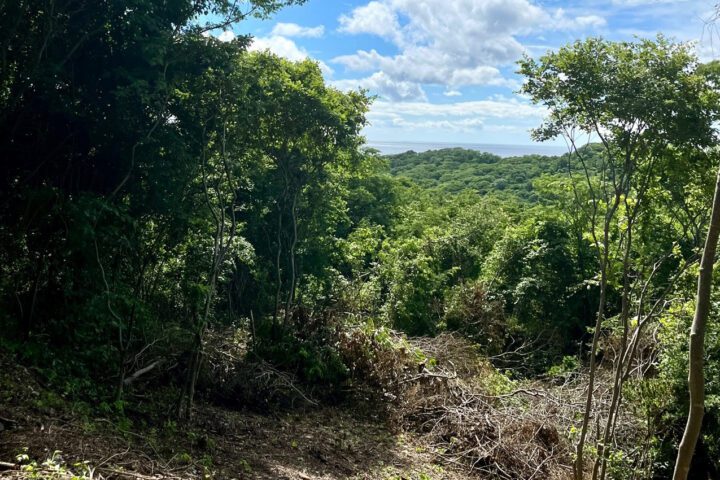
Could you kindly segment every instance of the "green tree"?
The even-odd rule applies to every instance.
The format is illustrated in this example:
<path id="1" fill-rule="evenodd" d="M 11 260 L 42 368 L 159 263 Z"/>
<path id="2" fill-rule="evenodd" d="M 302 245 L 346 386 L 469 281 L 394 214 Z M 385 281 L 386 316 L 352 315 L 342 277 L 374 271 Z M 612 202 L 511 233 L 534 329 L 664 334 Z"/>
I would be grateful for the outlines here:
<path id="1" fill-rule="evenodd" d="M 634 226 L 645 207 L 646 194 L 654 178 L 654 170 L 666 157 L 663 153 L 670 147 L 695 149 L 709 146 L 713 140 L 712 124 L 715 117 L 712 95 L 704 77 L 696 72 L 697 62 L 687 46 L 672 44 L 661 37 L 654 41 L 644 40 L 633 43 L 613 43 L 598 39 L 589 39 L 563 48 L 536 61 L 528 57 L 520 62 L 520 71 L 526 78 L 522 91 L 550 109 L 549 117 L 533 134 L 540 140 L 564 136 L 583 168 L 574 174 L 587 185 L 591 200 L 589 204 L 590 230 L 598 257 L 600 297 L 594 334 L 590 352 L 590 376 L 585 411 L 576 452 L 575 478 L 583 477 L 585 442 L 592 410 L 597 348 L 606 314 L 608 285 L 613 273 L 614 248 L 618 254 L 621 295 L 620 321 L 623 327 L 621 351 L 626 351 L 629 335 L 632 253 Z M 599 454 L 593 470 L 593 478 L 604 478 L 608 443 L 620 399 L 624 363 L 619 361 L 616 366 L 616 380 L 610 414 L 598 450 Z M 601 163 L 595 167 L 600 176 L 591 177 L 589 167 L 578 142 L 588 138 L 598 138 L 603 148 Z M 622 220 L 620 245 L 614 246 L 611 234 L 618 219 Z"/>
<path id="2" fill-rule="evenodd" d="M 192 295 L 178 291 L 177 285 L 190 285 L 207 264 L 190 262 L 188 242 L 209 213 L 206 203 L 196 201 L 206 150 L 218 151 L 217 138 L 203 137 L 199 131 L 208 126 L 208 119 L 193 116 L 189 103 L 223 95 L 215 89 L 202 99 L 191 87 L 211 72 L 227 72 L 245 48 L 246 37 L 226 44 L 201 35 L 209 29 L 225 27 L 250 15 L 265 16 L 294 1 L 229 2 L 218 0 L 161 3 L 149 1 L 117 2 L 35 0 L 0 4 L 0 43 L 3 49 L 0 83 L 0 150 L 4 159 L 0 168 L 0 224 L 2 276 L 16 279 L 12 284 L 2 283 L 3 322 L 23 346 L 23 351 L 48 365 L 44 357 L 55 353 L 69 356 L 59 363 L 71 366 L 73 375 L 91 376 L 89 365 L 95 364 L 95 378 L 105 384 L 113 371 L 119 399 L 124 387 L 162 356 L 158 349 L 173 343 L 159 319 L 166 315 L 188 318 Z M 198 24 L 198 16 L 217 19 L 211 23 Z"/>

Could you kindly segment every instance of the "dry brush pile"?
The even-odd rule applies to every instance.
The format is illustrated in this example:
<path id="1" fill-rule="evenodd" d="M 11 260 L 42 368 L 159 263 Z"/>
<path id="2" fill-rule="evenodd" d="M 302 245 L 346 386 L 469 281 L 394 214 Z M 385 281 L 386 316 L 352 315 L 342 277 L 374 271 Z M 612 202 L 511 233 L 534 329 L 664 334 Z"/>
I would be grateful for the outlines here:
<path id="1" fill-rule="evenodd" d="M 425 337 L 409 339 L 389 329 L 364 326 L 338 329 L 335 347 L 349 369 L 349 379 L 346 386 L 350 407 L 360 409 L 364 403 L 374 414 L 380 409 L 395 430 L 421 434 L 439 457 L 445 462 L 463 466 L 482 477 L 505 479 L 563 479 L 572 477 L 573 433 L 581 418 L 586 392 L 587 379 L 582 371 L 575 371 L 549 379 L 530 381 L 513 381 L 496 370 L 477 345 L 459 335 L 446 333 L 433 338 Z M 259 406 L 312 407 L 321 402 L 313 393 L 313 386 L 303 384 L 299 378 L 247 353 L 246 339 L 234 338 L 224 333 L 217 336 L 208 349 L 207 361 L 209 377 L 216 400 Z M 611 371 L 601 369 L 595 395 L 596 414 L 592 422 L 591 436 L 599 436 L 605 410 L 611 399 Z M 642 445 L 642 429 L 632 412 L 623 411 L 618 421 L 624 445 L 616 445 L 617 450 L 628 450 L 628 444 Z"/>
<path id="2" fill-rule="evenodd" d="M 570 460 L 569 445 L 559 430 L 562 424 L 556 416 L 562 414 L 557 400 L 541 391 L 523 389 L 511 390 L 513 384 L 496 372 L 474 345 L 457 336 L 446 334 L 435 338 L 416 339 L 412 343 L 436 361 L 434 368 L 408 386 L 398 406 L 403 427 L 428 434 L 435 449 L 446 461 L 467 465 L 477 472 L 493 478 L 513 479 L 518 478 L 565 478 Z"/>
<path id="3" fill-rule="evenodd" d="M 446 462 L 461 465 L 484 477 L 506 479 L 563 479 L 572 477 L 573 434 L 581 417 L 587 382 L 584 372 L 576 371 L 550 379 L 516 382 L 499 373 L 473 343 L 458 335 L 446 333 L 433 338 L 422 337 L 408 340 L 393 332 L 369 333 L 361 329 L 345 333 L 345 341 L 340 344 L 353 365 L 355 377 L 361 378 L 379 393 L 385 401 L 391 423 L 399 430 L 422 433 L 439 456 Z M 595 393 L 596 414 L 592 434 L 596 436 L 611 397 L 611 371 L 601 370 Z M 642 427 L 632 412 L 623 410 L 619 419 L 623 440 L 617 451 L 626 450 L 642 443 Z"/>
<path id="4" fill-rule="evenodd" d="M 565 410 L 569 407 L 545 392 L 525 389 L 509 390 L 511 382 L 496 372 L 474 344 L 456 335 L 444 334 L 434 338 L 418 338 L 407 340 L 393 332 L 383 331 L 372 333 L 359 329 L 346 332 L 341 346 L 353 369 L 354 377 L 363 381 L 378 393 L 384 401 L 391 424 L 400 430 L 421 433 L 445 462 L 461 465 L 483 476 L 506 479 L 567 478 L 571 462 L 570 447 L 560 430 L 572 416 Z"/>

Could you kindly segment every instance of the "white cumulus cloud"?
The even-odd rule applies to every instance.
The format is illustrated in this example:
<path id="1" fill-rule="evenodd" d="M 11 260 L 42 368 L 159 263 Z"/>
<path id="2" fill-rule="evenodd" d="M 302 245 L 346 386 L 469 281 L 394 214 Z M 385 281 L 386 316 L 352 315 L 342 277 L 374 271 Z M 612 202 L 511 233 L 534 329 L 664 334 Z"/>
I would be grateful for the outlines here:
<path id="1" fill-rule="evenodd" d="M 547 113 L 544 108 L 513 99 L 493 99 L 491 100 L 481 100 L 451 103 L 447 104 L 436 104 L 424 102 L 413 102 L 397 103 L 378 101 L 372 105 L 372 115 L 400 115 L 414 117 L 473 117 L 503 119 L 524 118 L 541 119 Z"/>
<path id="2" fill-rule="evenodd" d="M 377 72 L 366 78 L 346 80 L 337 80 L 330 83 L 340 90 L 352 90 L 360 88 L 368 90 L 384 99 L 394 101 L 423 101 L 427 100 L 426 94 L 419 83 L 404 81 L 400 81 L 394 80 L 383 72 Z"/>
<path id="3" fill-rule="evenodd" d="M 528 129 L 523 125 L 535 125 L 546 113 L 545 109 L 514 99 L 496 97 L 492 99 L 441 104 L 435 104 L 420 101 L 399 103 L 390 101 L 380 100 L 374 102 L 368 115 L 372 128 L 379 128 L 385 131 L 393 130 L 399 135 L 412 135 L 412 132 L 433 132 L 442 131 L 450 133 L 475 133 L 481 130 L 489 132 L 521 132 Z"/>
<path id="4" fill-rule="evenodd" d="M 387 3 L 379 1 L 371 1 L 367 5 L 355 8 L 350 15 L 343 15 L 339 18 L 340 26 L 340 31 L 352 34 L 373 34 L 399 43 L 402 39 L 397 11 L 392 6 Z"/>
<path id="5" fill-rule="evenodd" d="M 229 42 L 235 39 L 236 35 L 230 30 L 226 30 L 218 34 L 216 38 L 222 42 Z"/>
<path id="6" fill-rule="evenodd" d="M 249 48 L 250 51 L 268 51 L 292 61 L 301 61 L 310 58 L 312 58 L 306 50 L 298 45 L 291 39 L 282 36 L 274 35 L 267 37 L 258 37 L 254 38 L 252 43 Z M 334 70 L 322 61 L 318 61 L 321 71 L 328 76 L 332 74 Z"/>
<path id="7" fill-rule="evenodd" d="M 570 16 L 562 9 L 549 10 L 528 0 L 373 0 L 340 17 L 340 32 L 351 34 L 366 34 L 378 36 L 394 44 L 400 52 L 394 54 L 381 54 L 374 50 L 359 50 L 352 54 L 335 57 L 333 62 L 344 66 L 347 70 L 361 72 L 382 72 L 392 80 L 446 86 L 449 91 L 457 91 L 459 87 L 479 85 L 517 87 L 516 82 L 503 77 L 500 68 L 512 65 L 526 50 L 518 37 L 550 30 L 587 30 L 606 26 L 605 18 L 597 15 Z"/>
<path id="8" fill-rule="evenodd" d="M 278 23 L 273 28 L 271 32 L 271 36 L 294 37 L 321 38 L 324 34 L 325 30 L 325 26 L 309 27 L 304 27 L 294 23 Z"/>

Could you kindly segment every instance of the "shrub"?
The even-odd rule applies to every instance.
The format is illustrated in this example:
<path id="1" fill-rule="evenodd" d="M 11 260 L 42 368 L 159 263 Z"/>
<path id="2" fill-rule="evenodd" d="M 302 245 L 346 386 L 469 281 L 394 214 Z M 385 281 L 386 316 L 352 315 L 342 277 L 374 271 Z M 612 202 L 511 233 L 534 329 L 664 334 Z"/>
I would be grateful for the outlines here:
<path id="1" fill-rule="evenodd" d="M 477 282 L 470 284 L 462 284 L 454 288 L 450 293 L 445 312 L 444 320 L 446 327 L 450 330 L 461 332 L 480 344 L 487 353 L 492 354 L 500 353 L 504 346 L 507 323 L 502 299 L 496 297 L 486 289 L 483 283 Z"/>

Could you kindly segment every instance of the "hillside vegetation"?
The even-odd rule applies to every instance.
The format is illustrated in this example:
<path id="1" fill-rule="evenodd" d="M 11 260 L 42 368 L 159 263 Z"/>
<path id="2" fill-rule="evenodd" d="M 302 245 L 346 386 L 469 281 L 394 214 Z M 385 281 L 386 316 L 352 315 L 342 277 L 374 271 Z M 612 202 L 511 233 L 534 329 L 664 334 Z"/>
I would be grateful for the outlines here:
<path id="1" fill-rule="evenodd" d="M 383 157 L 366 147 L 362 133 L 372 101 L 363 91 L 342 92 L 325 83 L 319 64 L 248 51 L 247 36 L 223 43 L 211 35 L 251 15 L 266 17 L 301 0 L 196 0 L 116 2 L 32 0 L 0 3 L 0 450 L 2 478 L 73 478 L 500 479 L 702 479 L 718 477 L 720 453 L 720 293 L 714 246 L 720 229 L 719 161 L 720 65 L 699 63 L 693 47 L 664 39 L 613 42 L 592 37 L 519 64 L 523 95 L 549 112 L 532 134 L 539 142 L 563 137 L 571 147 L 565 156 L 507 158 L 455 149 Z"/>
<path id="2" fill-rule="evenodd" d="M 411 151 L 400 154 L 388 156 L 392 174 L 396 176 L 410 179 L 418 185 L 429 188 L 435 188 L 444 193 L 458 193 L 469 190 L 482 195 L 493 194 L 507 194 L 536 203 L 540 199 L 533 186 L 533 181 L 544 174 L 551 175 L 566 173 L 568 168 L 569 155 L 557 156 L 530 155 L 504 158 L 488 153 L 458 148 L 444 149 L 419 153 Z M 591 145 L 583 149 L 588 155 L 597 156 L 600 151 L 599 145 Z"/>

